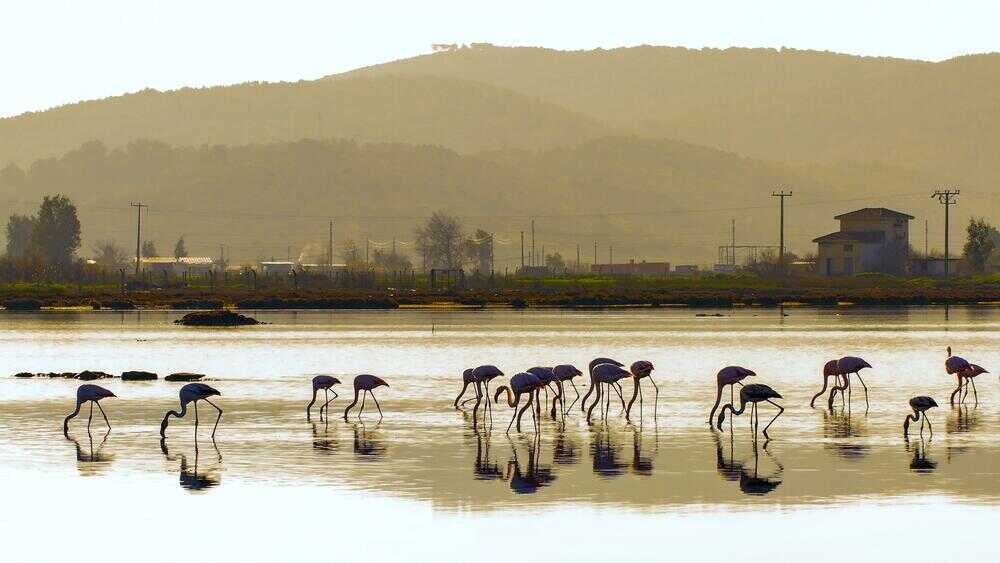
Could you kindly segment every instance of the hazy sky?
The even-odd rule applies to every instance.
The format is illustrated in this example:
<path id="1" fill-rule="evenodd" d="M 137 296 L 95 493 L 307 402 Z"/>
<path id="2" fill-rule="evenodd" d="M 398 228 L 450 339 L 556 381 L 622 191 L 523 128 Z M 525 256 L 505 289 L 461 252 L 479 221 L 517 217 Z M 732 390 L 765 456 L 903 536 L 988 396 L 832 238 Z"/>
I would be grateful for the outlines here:
<path id="1" fill-rule="evenodd" d="M 962 54 L 1000 50 L 996 24 L 1000 19 L 1000 2 L 983 1 L 865 0 L 692 0 L 685 2 L 623 0 L 585 1 L 508 0 L 501 2 L 414 0 L 391 2 L 381 0 L 329 1 L 93 0 L 31 0 L 4 3 L 2 7 L 0 117 L 152 87 L 159 89 L 263 80 L 309 79 L 361 66 L 429 52 L 431 42 L 466 43 L 476 41 L 570 49 L 656 44 L 695 47 L 759 46 L 808 48 L 859 54 L 939 60 Z"/>

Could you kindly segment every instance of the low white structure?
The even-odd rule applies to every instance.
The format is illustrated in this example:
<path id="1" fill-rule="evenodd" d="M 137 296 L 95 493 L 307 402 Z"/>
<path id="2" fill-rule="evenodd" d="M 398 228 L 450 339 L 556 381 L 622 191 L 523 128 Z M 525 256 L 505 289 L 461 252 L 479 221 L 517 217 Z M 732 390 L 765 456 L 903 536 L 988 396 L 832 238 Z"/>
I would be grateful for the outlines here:
<path id="1" fill-rule="evenodd" d="M 140 266 L 142 270 L 148 272 L 152 275 L 163 274 L 178 276 L 185 275 L 199 275 L 219 271 L 219 266 L 212 257 L 192 257 L 141 257 Z"/>

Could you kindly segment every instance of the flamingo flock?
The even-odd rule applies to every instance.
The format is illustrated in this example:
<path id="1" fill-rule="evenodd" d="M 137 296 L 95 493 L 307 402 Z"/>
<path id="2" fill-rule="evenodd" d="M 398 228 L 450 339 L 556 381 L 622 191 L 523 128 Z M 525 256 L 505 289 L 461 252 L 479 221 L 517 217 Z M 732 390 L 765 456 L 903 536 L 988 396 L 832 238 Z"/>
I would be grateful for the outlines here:
<path id="1" fill-rule="evenodd" d="M 590 386 L 582 398 L 573 380 L 583 373 L 571 364 L 562 364 L 551 367 L 536 366 L 515 374 L 491 393 L 489 387 L 490 381 L 505 375 L 497 366 L 489 364 L 463 370 L 461 390 L 452 403 L 456 410 L 474 399 L 473 424 L 478 424 L 480 406 L 485 401 L 483 420 L 492 423 L 492 405 L 504 396 L 512 414 L 506 430 L 522 431 L 522 420 L 526 411 L 531 410 L 533 430 L 539 432 L 542 417 L 542 402 L 551 403 L 547 408 L 550 419 L 565 418 L 578 400 L 589 424 L 593 422 L 593 410 L 599 406 L 599 418 L 605 422 L 609 419 L 613 397 L 618 397 L 626 423 L 632 423 L 632 410 L 638 398 L 640 414 L 643 408 L 642 382 L 647 379 L 654 388 L 653 412 L 655 418 L 659 397 L 659 389 L 652 377 L 654 366 L 649 360 L 638 360 L 626 370 L 623 363 L 607 357 L 597 357 L 588 364 Z M 766 441 L 770 439 L 769 430 L 786 409 L 776 401 L 784 398 L 773 387 L 762 383 L 743 384 L 744 379 L 758 376 L 752 369 L 733 365 L 722 368 L 716 375 L 716 396 L 708 418 L 708 424 L 721 432 L 727 415 L 732 419 L 749 411 L 750 425 L 755 443 L 759 429 L 759 408 L 765 402 L 778 410 L 764 427 L 762 433 Z M 864 389 L 866 412 L 870 407 L 868 388 L 860 374 L 862 369 L 871 369 L 872 365 L 860 357 L 847 356 L 826 362 L 822 370 L 823 386 L 810 400 L 810 407 L 829 390 L 827 405 L 831 412 L 838 392 L 848 413 L 851 406 L 851 379 L 855 377 Z M 197 437 L 199 422 L 198 404 L 203 401 L 218 412 L 211 434 L 214 440 L 224 411 L 210 399 L 222 395 L 220 391 L 203 383 L 188 383 L 179 389 L 180 410 L 168 410 L 161 421 L 160 436 L 165 439 L 170 417 L 185 418 L 190 404 L 194 411 L 194 432 Z M 946 374 L 957 376 L 957 385 L 949 397 L 952 405 L 965 403 L 971 386 L 974 403 L 979 404 L 974 378 L 988 371 L 958 356 L 948 346 L 945 367 Z M 64 420 L 63 431 L 68 437 L 70 420 L 78 416 L 85 403 L 90 403 L 87 426 L 89 432 L 95 404 L 110 431 L 112 425 L 99 401 L 118 397 L 109 390 L 94 384 L 83 384 L 77 389 L 75 408 Z M 390 388 L 387 381 L 375 375 L 361 374 L 353 379 L 354 399 L 344 410 L 343 419 L 347 421 L 351 411 L 358 405 L 357 418 L 362 417 L 368 396 L 374 402 L 381 422 L 384 416 L 374 392 L 381 387 Z M 320 420 L 329 419 L 330 404 L 339 397 L 333 387 L 341 383 L 337 377 L 321 374 L 311 380 L 312 396 L 306 407 L 307 421 L 322 389 L 324 402 L 319 409 Z M 903 420 L 903 434 L 908 435 L 910 424 L 920 422 L 921 435 L 925 427 L 934 434 L 926 411 L 939 405 L 931 396 L 916 396 L 909 400 L 910 413 Z M 632 378 L 633 386 L 631 398 L 626 405 L 621 380 Z M 577 397 L 566 405 L 565 382 L 571 383 Z M 724 389 L 728 386 L 730 390 L 729 402 L 721 406 Z M 461 401 L 471 386 L 475 396 Z M 735 390 L 740 385 L 738 407 Z"/>

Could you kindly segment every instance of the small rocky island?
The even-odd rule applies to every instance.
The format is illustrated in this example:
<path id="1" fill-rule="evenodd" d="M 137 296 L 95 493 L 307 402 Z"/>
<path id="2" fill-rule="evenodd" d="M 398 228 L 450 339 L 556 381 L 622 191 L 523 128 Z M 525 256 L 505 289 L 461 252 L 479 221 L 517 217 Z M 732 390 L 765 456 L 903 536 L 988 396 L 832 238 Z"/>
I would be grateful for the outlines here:
<path id="1" fill-rule="evenodd" d="M 187 326 L 213 326 L 217 327 L 222 326 L 232 326 L 255 325 L 260 323 L 256 319 L 232 311 L 224 310 L 213 310 L 211 311 L 198 311 L 189 313 L 185 315 L 180 319 L 176 320 L 175 323 Z"/>

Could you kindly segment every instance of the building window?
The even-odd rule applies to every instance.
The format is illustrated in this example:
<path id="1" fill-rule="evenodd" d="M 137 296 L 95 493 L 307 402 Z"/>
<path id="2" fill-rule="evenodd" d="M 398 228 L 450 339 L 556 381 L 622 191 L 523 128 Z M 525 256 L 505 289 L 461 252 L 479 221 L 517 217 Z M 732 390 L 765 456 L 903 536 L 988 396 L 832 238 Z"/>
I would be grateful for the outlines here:
<path id="1" fill-rule="evenodd" d="M 845 244 L 843 248 L 844 252 L 852 252 L 853 250 L 853 244 Z"/>
<path id="2" fill-rule="evenodd" d="M 844 259 L 844 274 L 850 275 L 854 273 L 854 263 L 853 258 L 848 257 Z"/>

